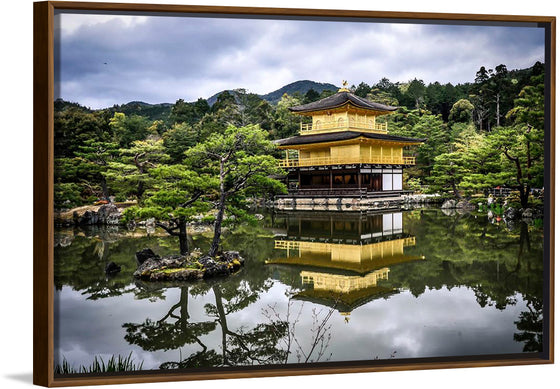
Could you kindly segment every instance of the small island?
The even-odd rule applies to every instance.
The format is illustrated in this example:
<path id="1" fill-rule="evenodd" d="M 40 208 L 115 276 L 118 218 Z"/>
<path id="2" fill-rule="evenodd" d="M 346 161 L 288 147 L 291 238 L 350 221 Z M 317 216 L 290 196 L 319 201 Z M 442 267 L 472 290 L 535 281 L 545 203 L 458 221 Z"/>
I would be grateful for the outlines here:
<path id="1" fill-rule="evenodd" d="M 151 249 L 145 249 L 136 253 L 136 259 L 139 265 L 137 270 L 133 273 L 134 277 L 146 281 L 192 281 L 214 277 L 229 275 L 239 270 L 244 265 L 244 260 L 236 251 L 228 251 L 221 253 L 217 253 L 214 258 L 207 256 L 201 256 L 200 251 L 194 251 L 188 255 L 184 256 L 176 255 L 177 256 L 160 257 L 154 253 Z"/>

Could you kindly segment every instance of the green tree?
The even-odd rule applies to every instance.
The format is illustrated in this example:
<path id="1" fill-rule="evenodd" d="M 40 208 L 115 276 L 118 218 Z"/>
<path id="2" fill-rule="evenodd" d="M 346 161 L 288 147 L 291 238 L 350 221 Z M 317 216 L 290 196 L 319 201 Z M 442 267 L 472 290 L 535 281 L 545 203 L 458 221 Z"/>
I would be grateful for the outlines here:
<path id="1" fill-rule="evenodd" d="M 231 127 L 223 134 L 214 134 L 204 141 L 186 151 L 187 161 L 198 170 L 212 176 L 218 183 L 218 192 L 216 205 L 217 211 L 214 227 L 214 237 L 209 252 L 209 256 L 215 256 L 219 247 L 225 210 L 228 205 L 233 212 L 242 193 L 249 190 L 257 191 L 261 188 L 268 188 L 272 187 L 278 190 L 284 190 L 283 186 L 268 176 L 282 173 L 275 158 L 271 156 L 276 147 L 267 138 L 266 132 L 255 125 L 239 128 Z"/>
<path id="2" fill-rule="evenodd" d="M 85 108 L 75 104 L 68 106 L 64 105 L 59 101 L 58 105 L 60 108 L 54 112 L 54 151 L 55 157 L 74 157 L 75 153 L 84 142 L 89 140 L 102 141 L 110 141 L 111 137 L 111 130 L 108 122 L 102 112 L 91 112 Z"/>
<path id="3" fill-rule="evenodd" d="M 474 107 L 474 118 L 479 127 L 480 131 L 482 131 L 487 119 L 491 113 L 490 105 L 491 103 L 491 99 L 488 87 L 488 82 L 490 78 L 490 74 L 483 65 L 476 74 L 474 83 L 472 86 L 471 94 L 469 98 Z"/>
<path id="4" fill-rule="evenodd" d="M 237 108 L 237 112 L 239 113 L 239 122 L 234 125 L 241 126 L 245 126 L 249 124 L 255 124 L 260 123 L 262 119 L 258 114 L 262 112 L 268 113 L 266 110 L 262 111 L 258 109 L 261 104 L 263 100 L 257 95 L 253 93 L 248 93 L 246 89 L 241 88 L 234 91 Z"/>
<path id="5" fill-rule="evenodd" d="M 444 87 L 437 81 L 429 84 L 426 88 L 425 99 L 425 104 L 427 109 L 436 114 L 438 113 L 442 113 L 442 106 Z"/>
<path id="6" fill-rule="evenodd" d="M 387 105 L 392 106 L 398 106 L 399 102 L 396 97 L 395 97 L 389 92 L 382 90 L 378 88 L 374 88 L 365 96 L 368 100 Z"/>
<path id="7" fill-rule="evenodd" d="M 399 116 L 392 118 L 393 123 L 390 122 L 389 128 L 393 134 L 416 138 L 425 139 L 424 143 L 416 148 L 416 159 L 418 174 L 422 176 L 425 184 L 425 177 L 429 176 L 434 164 L 436 157 L 444 153 L 450 152 L 450 138 L 448 128 L 439 115 L 422 114 L 421 117 L 418 110 L 412 111 L 403 111 Z M 413 174 L 412 169 L 409 173 Z"/>
<path id="8" fill-rule="evenodd" d="M 402 94 L 400 89 L 398 83 L 396 84 L 392 82 L 387 78 L 382 78 L 378 83 L 372 86 L 372 90 L 371 92 L 374 96 L 377 95 L 382 96 L 380 95 L 386 96 L 386 98 L 394 102 L 388 105 L 403 105 L 401 102 Z"/>
<path id="9" fill-rule="evenodd" d="M 452 152 L 450 153 L 444 153 L 437 156 L 434 161 L 434 165 L 430 179 L 433 185 L 432 187 L 438 190 L 436 191 L 446 191 L 451 189 L 456 198 L 463 198 L 459 190 L 459 185 L 467 171 L 464 155 L 459 152 Z"/>
<path id="10" fill-rule="evenodd" d="M 462 198 L 487 189 L 497 184 L 493 175 L 489 174 L 500 169 L 499 159 L 496 150 L 489 148 L 485 140 L 485 136 L 476 132 L 474 126 L 461 123 L 455 123 L 454 128 L 462 129 L 451 146 L 452 150 L 435 157 L 434 167 L 431 173 L 430 181 L 432 190 L 441 191 L 452 190 L 455 197 Z"/>
<path id="11" fill-rule="evenodd" d="M 127 116 L 123 113 L 115 112 L 109 123 L 111 129 L 113 130 L 114 142 L 118 143 L 123 147 L 128 147 L 133 141 L 138 140 L 145 139 L 149 132 L 148 129 L 152 125 L 146 117 L 135 115 Z"/>
<path id="12" fill-rule="evenodd" d="M 507 68 L 505 65 L 501 64 L 501 65 L 496 66 L 494 75 L 492 78 L 492 87 L 495 104 L 495 110 L 496 126 L 500 126 L 500 120 L 503 112 L 507 112 L 507 108 L 504 105 L 504 101 L 506 96 L 509 92 L 508 84 L 511 84 Z M 502 111 L 500 109 L 502 103 Z"/>
<path id="13" fill-rule="evenodd" d="M 324 89 L 320 94 L 320 99 L 323 99 L 330 96 L 335 94 L 336 92 L 337 91 L 326 89 Z M 293 95 L 294 98 L 301 101 L 301 96 L 299 96 L 299 93 L 295 92 Z"/>
<path id="14" fill-rule="evenodd" d="M 81 182 L 82 178 L 80 168 L 83 164 L 79 158 L 58 157 L 54 159 L 54 199 L 55 209 L 67 208 L 84 204 L 84 197 L 88 197 L 84 192 L 85 189 Z M 98 191 L 96 199 L 102 195 L 101 191 Z"/>
<path id="15" fill-rule="evenodd" d="M 414 101 L 416 109 L 419 109 L 424 102 L 424 98 L 426 91 L 426 87 L 423 81 L 415 78 L 415 79 L 409 82 L 406 92 L 406 94 L 410 96 Z"/>
<path id="16" fill-rule="evenodd" d="M 494 173 L 495 180 L 501 180 L 504 185 L 514 188 L 519 191 L 521 204 L 524 208 L 528 206 L 530 191 L 532 187 L 542 187 L 543 183 L 544 165 L 543 154 L 544 138 L 544 131 L 529 127 L 513 126 L 511 127 L 499 127 L 494 129 L 492 134 L 488 135 L 489 146 L 501 152 L 503 167 L 501 171 Z"/>
<path id="17" fill-rule="evenodd" d="M 304 96 L 304 98 L 303 103 L 305 104 L 313 102 L 319 100 L 320 96 L 320 94 L 316 91 L 313 89 L 309 89 Z"/>
<path id="18" fill-rule="evenodd" d="M 82 204 L 82 188 L 77 183 L 73 182 L 67 183 L 58 182 L 54 184 L 54 201 L 55 209 L 70 208 Z"/>
<path id="19" fill-rule="evenodd" d="M 151 126 L 148 128 L 148 132 L 152 135 L 160 135 L 164 134 L 167 130 L 167 128 L 163 120 L 156 120 L 154 121 L 153 121 Z"/>
<path id="20" fill-rule="evenodd" d="M 227 109 L 234 106 L 236 104 L 235 97 L 233 93 L 229 91 L 224 91 L 218 95 L 216 101 L 212 106 L 212 112 L 216 112 L 223 109 Z"/>
<path id="21" fill-rule="evenodd" d="M 79 151 L 75 152 L 78 164 L 77 168 L 80 172 L 79 176 L 83 184 L 89 187 L 93 190 L 96 185 L 100 185 L 102 197 L 107 200 L 110 194 L 106 179 L 103 173 L 106 171 L 108 164 L 119 155 L 118 143 L 97 141 L 92 139 L 84 141 L 79 147 Z"/>
<path id="22" fill-rule="evenodd" d="M 123 195 L 134 195 L 138 200 L 142 199 L 144 193 L 154 180 L 149 174 L 149 170 L 156 167 L 158 163 L 164 162 L 168 160 L 169 156 L 165 154 L 164 144 L 162 139 L 151 137 L 145 140 L 133 142 L 131 148 L 119 149 L 119 158 L 108 162 L 106 169 L 102 174 L 111 185 L 113 189 L 119 189 Z"/>
<path id="23" fill-rule="evenodd" d="M 436 82 L 431 83 L 426 87 L 426 91 L 424 99 L 425 107 L 433 114 L 441 114 L 442 118 L 445 122 L 449 121 L 450 112 L 454 103 L 460 100 L 468 97 L 467 88 L 467 84 L 458 84 L 454 86 L 450 83 L 443 85 L 436 81 Z"/>
<path id="24" fill-rule="evenodd" d="M 179 251 L 183 256 L 189 253 L 187 229 L 187 223 L 193 220 L 194 216 L 209 210 L 209 204 L 201 199 L 202 194 L 217 186 L 214 178 L 204 175 L 200 175 L 192 170 L 186 164 L 177 164 L 173 165 L 161 165 L 150 170 L 150 175 L 153 180 L 152 184 L 153 188 L 148 191 L 148 196 L 137 205 L 126 209 L 124 214 L 126 220 L 140 220 L 154 217 L 157 225 L 162 228 L 169 234 L 179 238 Z"/>
<path id="25" fill-rule="evenodd" d="M 367 83 L 363 82 L 362 82 L 355 88 L 354 93 L 356 95 L 365 98 L 367 97 L 368 93 L 370 93 L 371 89 L 372 89 Z"/>
<path id="26" fill-rule="evenodd" d="M 242 119 L 237 104 L 235 95 L 233 91 L 223 91 L 217 98 L 217 100 L 212 107 L 210 112 L 206 115 L 194 126 L 198 134 L 198 140 L 205 139 L 213 133 L 224 133 L 229 126 L 235 126 L 240 124 Z"/>
<path id="27" fill-rule="evenodd" d="M 515 104 L 514 108 L 507 113 L 506 118 L 513 120 L 514 124 L 518 125 L 529 126 L 539 129 L 544 129 L 544 124 L 545 120 L 544 113 L 544 75 L 539 75 L 541 76 L 532 77 L 531 82 L 536 85 L 528 85 L 523 88 L 514 102 Z"/>
<path id="28" fill-rule="evenodd" d="M 473 113 L 474 119 L 478 126 L 480 131 L 484 131 L 484 125 L 486 121 L 490 114 L 490 109 L 487 103 L 482 96 L 475 94 L 469 96 L 469 99 L 473 105 L 474 108 Z"/>
<path id="29" fill-rule="evenodd" d="M 493 125 L 499 126 L 505 124 L 503 120 L 504 114 L 513 108 L 515 96 L 520 92 L 520 86 L 517 77 L 525 77 L 517 71 L 508 71 L 506 66 L 502 64 L 488 70 L 483 66 L 476 74 L 474 83 L 471 89 L 471 95 L 470 99 L 474 106 L 475 119 L 479 125 L 480 130 L 485 129 L 489 132 Z"/>
<path id="30" fill-rule="evenodd" d="M 300 127 L 300 118 L 293 114 L 288 108 L 302 104 L 302 101 L 295 97 L 287 94 L 284 94 L 276 106 L 275 117 L 275 138 L 285 138 L 296 135 L 299 131 Z"/>
<path id="31" fill-rule="evenodd" d="M 171 125 L 179 123 L 186 123 L 191 125 L 194 124 L 202 119 L 202 117 L 210 111 L 210 107 L 205 99 L 199 98 L 196 102 L 192 103 L 185 102 L 182 98 L 176 101 L 171 110 L 169 121 Z"/>
<path id="32" fill-rule="evenodd" d="M 535 86 L 525 86 L 521 91 L 513 109 L 509 111 L 506 117 L 513 120 L 513 125 L 508 127 L 496 127 L 488 137 L 489 147 L 500 151 L 504 164 L 504 168 L 496 174 L 506 185 L 516 188 L 520 194 L 521 205 L 527 208 L 531 188 L 543 186 L 544 180 L 544 82 Z"/>
<path id="33" fill-rule="evenodd" d="M 165 132 L 162 137 L 166 153 L 170 156 L 172 163 L 180 163 L 184 158 L 184 152 L 189 148 L 195 145 L 198 141 L 199 135 L 196 129 L 186 123 L 181 123 L 172 125 L 172 128 Z"/>
<path id="34" fill-rule="evenodd" d="M 265 100 L 261 100 L 258 104 L 254 109 L 253 122 L 252 124 L 257 124 L 263 129 L 267 131 L 271 134 L 274 132 L 275 124 L 274 114 L 274 110 L 272 106 Z"/>
<path id="35" fill-rule="evenodd" d="M 473 120 L 473 116 L 474 106 L 469 100 L 465 99 L 460 99 L 454 104 L 450 111 L 449 116 L 449 123 L 471 123 Z"/>

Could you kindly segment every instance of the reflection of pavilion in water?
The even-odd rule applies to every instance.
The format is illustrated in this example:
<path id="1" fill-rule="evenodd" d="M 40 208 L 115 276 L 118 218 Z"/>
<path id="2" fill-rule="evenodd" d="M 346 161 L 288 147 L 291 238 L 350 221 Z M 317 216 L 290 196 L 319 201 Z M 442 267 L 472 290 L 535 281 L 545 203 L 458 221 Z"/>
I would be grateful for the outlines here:
<path id="1" fill-rule="evenodd" d="M 402 224 L 402 212 L 369 215 L 329 214 L 285 214 L 285 233 L 277 234 L 275 242 L 275 249 L 284 250 L 285 254 L 266 263 L 300 267 L 300 276 L 304 289 L 293 298 L 307 300 L 329 306 L 333 306 L 344 315 L 348 315 L 354 309 L 376 298 L 387 296 L 396 292 L 395 288 L 379 285 L 379 281 L 388 279 L 390 267 L 402 263 L 423 259 L 422 256 L 406 255 L 407 247 L 415 246 L 415 237 L 405 233 Z"/>

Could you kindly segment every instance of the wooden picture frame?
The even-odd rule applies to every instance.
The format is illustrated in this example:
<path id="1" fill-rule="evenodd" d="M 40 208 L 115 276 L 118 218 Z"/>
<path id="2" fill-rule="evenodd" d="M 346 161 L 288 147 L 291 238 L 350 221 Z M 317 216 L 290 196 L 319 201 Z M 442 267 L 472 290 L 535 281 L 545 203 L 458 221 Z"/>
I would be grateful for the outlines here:
<path id="1" fill-rule="evenodd" d="M 182 5 L 96 3 L 46 1 L 34 3 L 34 90 L 33 105 L 34 127 L 34 201 L 33 249 L 34 253 L 33 318 L 33 383 L 42 386 L 67 386 L 113 384 L 258 377 L 410 370 L 519 365 L 549 364 L 554 362 L 554 205 L 555 181 L 554 175 L 555 155 L 555 92 L 556 42 L 555 17 L 537 16 L 420 13 L 264 8 L 229 7 Z M 120 12 L 127 13 L 135 12 L 177 14 L 192 14 L 295 18 L 325 18 L 405 20 L 423 22 L 478 23 L 512 24 L 519 23 L 533 23 L 543 28 L 545 33 L 545 198 L 544 281 L 545 297 L 543 302 L 545 309 L 543 324 L 543 352 L 524 355 L 514 354 L 454 357 L 435 357 L 415 359 L 394 359 L 347 362 L 317 363 L 310 366 L 295 364 L 288 367 L 278 366 L 241 367 L 222 369 L 201 369 L 194 371 L 173 371 L 167 372 L 143 370 L 138 372 L 111 374 L 77 374 L 70 377 L 55 377 L 54 372 L 54 333 L 55 329 L 54 310 L 54 133 L 54 40 L 53 31 L 55 10 Z"/>

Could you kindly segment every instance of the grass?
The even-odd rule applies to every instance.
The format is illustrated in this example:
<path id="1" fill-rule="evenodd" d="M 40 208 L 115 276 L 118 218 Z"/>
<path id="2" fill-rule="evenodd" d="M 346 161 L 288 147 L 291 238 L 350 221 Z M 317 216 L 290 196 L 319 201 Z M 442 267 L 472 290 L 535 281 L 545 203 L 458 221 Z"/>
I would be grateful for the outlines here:
<path id="1" fill-rule="evenodd" d="M 161 273 L 170 274 L 186 270 L 202 270 L 203 266 L 197 261 L 193 263 L 189 263 L 181 267 L 177 268 L 164 268 L 153 270 L 151 271 L 154 273 Z"/>
<path id="2" fill-rule="evenodd" d="M 61 375 L 68 374 L 91 373 L 123 372 L 142 370 L 143 362 L 137 364 L 133 363 L 132 352 L 126 357 L 120 355 L 116 356 L 114 355 L 106 362 L 100 357 L 95 356 L 92 364 L 88 366 L 83 365 L 76 368 L 68 363 L 68 362 L 64 356 L 62 363 L 55 366 L 55 374 L 59 374 Z"/>
<path id="3" fill-rule="evenodd" d="M 180 268 L 170 268 L 154 270 L 153 273 L 158 273 L 171 274 L 187 270 L 200 270 L 194 267 L 182 267 Z"/>

